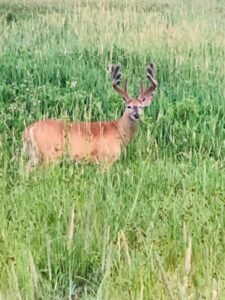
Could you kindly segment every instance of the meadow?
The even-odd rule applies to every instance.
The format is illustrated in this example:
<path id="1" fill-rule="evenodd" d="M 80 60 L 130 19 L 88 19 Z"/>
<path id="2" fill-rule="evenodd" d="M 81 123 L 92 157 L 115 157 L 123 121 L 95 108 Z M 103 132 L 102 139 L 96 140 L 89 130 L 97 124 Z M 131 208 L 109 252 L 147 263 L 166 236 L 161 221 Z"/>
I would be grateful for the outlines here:
<path id="1" fill-rule="evenodd" d="M 223 0 L 190 1 L 118 0 L 103 0 L 27 1 L 0 1 L 0 299 L 103 299 L 135 300 L 164 299 L 225 299 L 225 114 L 225 9 Z M 137 97 L 140 79 L 145 79 L 146 65 L 154 61 L 159 85 L 152 105 L 146 109 L 135 137 L 125 150 L 119 161 L 107 170 L 98 165 L 74 164 L 65 159 L 59 164 L 44 168 L 38 167 L 28 174 L 25 167 L 26 158 L 21 155 L 21 136 L 25 127 L 35 120 L 49 117 L 73 120 L 114 120 L 122 114 L 124 107 L 121 97 L 113 90 L 107 67 L 113 63 L 121 63 L 123 80 L 128 76 L 130 93 Z"/>

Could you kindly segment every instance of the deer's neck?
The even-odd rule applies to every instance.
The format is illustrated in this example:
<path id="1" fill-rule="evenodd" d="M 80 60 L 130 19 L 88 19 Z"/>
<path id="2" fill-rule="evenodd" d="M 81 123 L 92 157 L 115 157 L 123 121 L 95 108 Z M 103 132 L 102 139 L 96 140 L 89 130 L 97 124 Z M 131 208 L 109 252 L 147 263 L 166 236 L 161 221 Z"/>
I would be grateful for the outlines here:
<path id="1" fill-rule="evenodd" d="M 117 121 L 119 134 L 121 138 L 122 142 L 123 145 L 127 145 L 130 142 L 134 135 L 136 131 L 138 123 L 138 121 L 133 121 L 135 120 L 130 119 L 129 114 L 125 111 L 122 117 Z"/>

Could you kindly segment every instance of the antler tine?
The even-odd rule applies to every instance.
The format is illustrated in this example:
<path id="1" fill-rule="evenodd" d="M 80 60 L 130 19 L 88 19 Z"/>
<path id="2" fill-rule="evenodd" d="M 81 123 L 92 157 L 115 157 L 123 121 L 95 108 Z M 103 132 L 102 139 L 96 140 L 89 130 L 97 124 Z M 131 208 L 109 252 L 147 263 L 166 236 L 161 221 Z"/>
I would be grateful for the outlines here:
<path id="1" fill-rule="evenodd" d="M 112 65 L 112 70 L 111 71 L 113 80 L 114 79 L 115 79 L 118 74 L 121 74 L 119 73 L 120 69 L 120 65 L 118 64 L 114 64 L 116 65 Z"/>
<path id="2" fill-rule="evenodd" d="M 116 91 L 121 95 L 126 102 L 129 102 L 130 100 L 130 98 L 128 94 L 128 82 L 126 78 L 125 85 L 124 89 L 119 86 L 121 82 L 121 81 L 120 65 L 116 64 L 112 66 L 111 75 L 112 73 L 113 86 Z"/>
<path id="3" fill-rule="evenodd" d="M 151 62 L 147 67 L 147 77 L 155 87 L 156 89 L 157 83 L 157 82 L 155 78 L 154 77 L 154 66 Z"/>
<path id="4" fill-rule="evenodd" d="M 143 99 L 148 96 L 151 96 L 155 89 L 156 89 L 157 85 L 157 81 L 154 77 L 154 66 L 151 62 L 147 67 L 147 77 L 151 83 L 151 84 L 144 92 L 143 83 L 141 83 L 141 85 L 140 94 L 138 98 L 141 99 Z"/>

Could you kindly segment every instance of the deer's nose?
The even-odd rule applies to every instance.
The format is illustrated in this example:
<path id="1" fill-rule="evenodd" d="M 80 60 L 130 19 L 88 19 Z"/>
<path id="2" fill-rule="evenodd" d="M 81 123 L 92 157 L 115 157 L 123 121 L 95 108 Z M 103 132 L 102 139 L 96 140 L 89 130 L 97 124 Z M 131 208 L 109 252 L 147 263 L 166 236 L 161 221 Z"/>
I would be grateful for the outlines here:
<path id="1" fill-rule="evenodd" d="M 139 117 L 139 116 L 138 112 L 136 112 L 132 115 L 136 118 L 134 119 L 138 119 Z"/>
<path id="2" fill-rule="evenodd" d="M 138 119 L 139 117 L 138 107 L 134 107 L 133 115 L 135 119 Z"/>

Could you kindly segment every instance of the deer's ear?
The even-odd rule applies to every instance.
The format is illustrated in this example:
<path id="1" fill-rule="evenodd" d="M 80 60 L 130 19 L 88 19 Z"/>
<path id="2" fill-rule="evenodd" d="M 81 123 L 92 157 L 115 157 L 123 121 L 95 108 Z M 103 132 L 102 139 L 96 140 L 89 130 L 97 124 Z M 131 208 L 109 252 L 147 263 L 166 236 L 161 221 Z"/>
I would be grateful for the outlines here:
<path id="1" fill-rule="evenodd" d="M 150 105 L 151 105 L 151 104 L 153 101 L 153 92 L 152 94 L 144 97 L 142 101 L 142 107 L 146 107 Z"/>

